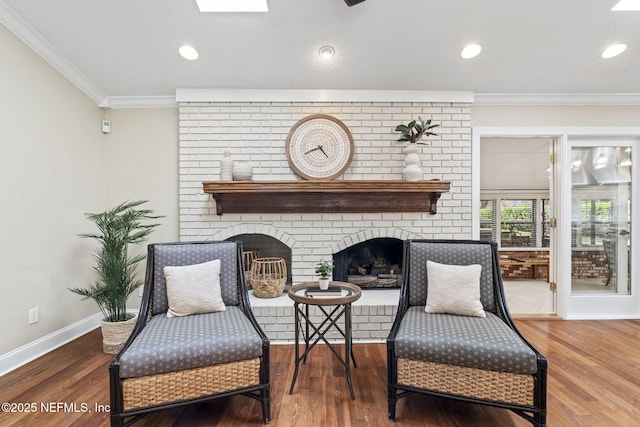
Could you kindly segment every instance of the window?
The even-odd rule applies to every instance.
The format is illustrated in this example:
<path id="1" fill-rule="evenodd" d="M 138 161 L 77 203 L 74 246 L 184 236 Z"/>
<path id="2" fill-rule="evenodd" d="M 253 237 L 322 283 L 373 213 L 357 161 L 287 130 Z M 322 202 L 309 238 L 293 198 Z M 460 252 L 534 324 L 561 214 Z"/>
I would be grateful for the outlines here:
<path id="1" fill-rule="evenodd" d="M 550 204 L 548 198 L 536 197 L 520 197 L 514 194 L 506 197 L 485 198 L 481 199 L 480 220 L 480 238 L 484 240 L 492 240 L 498 242 L 500 247 L 524 248 L 532 248 L 549 247 L 549 234 Z"/>
<path id="2" fill-rule="evenodd" d="M 541 227 L 542 231 L 541 240 L 541 247 L 549 247 L 550 241 L 550 227 L 551 209 L 551 205 L 549 199 L 541 199 Z"/>
<path id="3" fill-rule="evenodd" d="M 572 247 L 583 247 L 602 246 L 602 240 L 612 240 L 611 234 L 616 234 L 616 226 L 614 209 L 612 200 L 598 199 L 591 199 L 589 200 L 575 200 L 574 203 L 578 204 L 580 214 L 580 218 L 576 218 L 572 225 Z"/>
<path id="4" fill-rule="evenodd" d="M 480 219 L 480 240 L 486 240 L 495 241 L 496 229 L 496 219 L 497 215 L 496 210 L 496 200 L 481 200 Z"/>
<path id="5" fill-rule="evenodd" d="M 500 247 L 529 247 L 536 246 L 535 208 L 536 200 L 532 200 L 502 199 L 500 205 L 501 230 L 500 243 Z"/>

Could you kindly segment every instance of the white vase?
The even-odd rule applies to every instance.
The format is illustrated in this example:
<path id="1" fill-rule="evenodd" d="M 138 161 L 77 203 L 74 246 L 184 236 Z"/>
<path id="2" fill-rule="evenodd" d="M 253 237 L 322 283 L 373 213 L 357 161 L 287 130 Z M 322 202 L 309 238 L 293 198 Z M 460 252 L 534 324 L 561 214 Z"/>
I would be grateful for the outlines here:
<path id="1" fill-rule="evenodd" d="M 319 279 L 318 282 L 320 289 L 324 290 L 328 289 L 330 280 L 329 278 L 325 279 Z"/>
<path id="2" fill-rule="evenodd" d="M 225 151 L 224 156 L 220 163 L 220 180 L 225 181 L 231 181 L 233 178 L 233 171 L 234 163 L 230 156 L 229 151 Z"/>
<path id="3" fill-rule="evenodd" d="M 233 169 L 233 180 L 240 181 L 247 181 L 252 179 L 252 167 L 248 163 L 244 162 L 235 162 Z"/>
<path id="4" fill-rule="evenodd" d="M 414 144 L 410 144 L 405 147 L 404 151 L 406 155 L 404 163 L 406 164 L 403 170 L 403 176 L 404 180 L 411 181 L 416 181 L 422 179 L 422 171 L 420 163 L 420 158 L 418 154 L 418 147 Z"/>

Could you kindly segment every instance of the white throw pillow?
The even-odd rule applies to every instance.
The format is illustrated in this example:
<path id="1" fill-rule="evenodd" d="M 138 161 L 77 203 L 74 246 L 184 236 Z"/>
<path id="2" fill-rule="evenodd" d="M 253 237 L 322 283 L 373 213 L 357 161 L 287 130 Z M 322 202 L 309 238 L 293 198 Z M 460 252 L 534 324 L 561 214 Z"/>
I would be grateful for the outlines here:
<path id="1" fill-rule="evenodd" d="M 167 317 L 177 317 L 200 313 L 216 312 L 226 310 L 221 294 L 220 279 L 220 260 L 215 260 L 204 263 L 184 266 L 164 266 L 168 304 Z"/>
<path id="2" fill-rule="evenodd" d="M 425 312 L 430 313 L 444 313 L 480 317 L 487 317 L 480 300 L 480 277 L 483 266 L 476 264 L 467 266 L 440 264 L 427 260 L 427 269 L 428 285 Z"/>

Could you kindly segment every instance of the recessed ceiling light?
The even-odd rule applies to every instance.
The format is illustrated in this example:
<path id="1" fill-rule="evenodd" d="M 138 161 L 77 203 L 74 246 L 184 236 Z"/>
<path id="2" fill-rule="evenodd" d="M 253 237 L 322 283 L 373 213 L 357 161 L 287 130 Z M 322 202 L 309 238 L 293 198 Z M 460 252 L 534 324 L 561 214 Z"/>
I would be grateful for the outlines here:
<path id="1" fill-rule="evenodd" d="M 621 0 L 610 10 L 614 11 L 640 11 L 640 0 Z"/>
<path id="2" fill-rule="evenodd" d="M 196 0 L 198 7 L 201 12 L 268 12 L 267 0 Z"/>
<path id="3" fill-rule="evenodd" d="M 601 57 L 601 58 L 606 59 L 608 59 L 616 56 L 620 54 L 626 50 L 627 46 L 626 44 L 615 44 L 608 47 L 602 52 Z"/>
<path id="4" fill-rule="evenodd" d="M 468 45 L 462 50 L 460 54 L 462 58 L 466 59 L 470 59 L 475 57 L 476 56 L 481 52 L 482 48 L 480 45 L 476 44 L 471 44 L 469 45 Z"/>
<path id="5" fill-rule="evenodd" d="M 322 46 L 318 51 L 318 55 L 323 59 L 328 59 L 332 58 L 335 54 L 335 50 L 333 47 L 329 46 Z"/>
<path id="6" fill-rule="evenodd" d="M 180 55 L 184 58 L 188 60 L 194 60 L 198 59 L 199 55 L 198 51 L 194 48 L 192 46 L 186 45 L 182 45 L 178 50 Z"/>

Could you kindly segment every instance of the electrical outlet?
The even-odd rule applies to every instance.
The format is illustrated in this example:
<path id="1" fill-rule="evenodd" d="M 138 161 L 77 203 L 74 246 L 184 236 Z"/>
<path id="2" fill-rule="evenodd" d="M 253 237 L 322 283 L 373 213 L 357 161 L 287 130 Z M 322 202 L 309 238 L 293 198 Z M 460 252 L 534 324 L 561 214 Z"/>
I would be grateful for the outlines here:
<path id="1" fill-rule="evenodd" d="M 28 324 L 30 325 L 38 322 L 39 321 L 38 316 L 39 316 L 38 307 L 33 308 L 29 309 L 28 314 Z"/>

